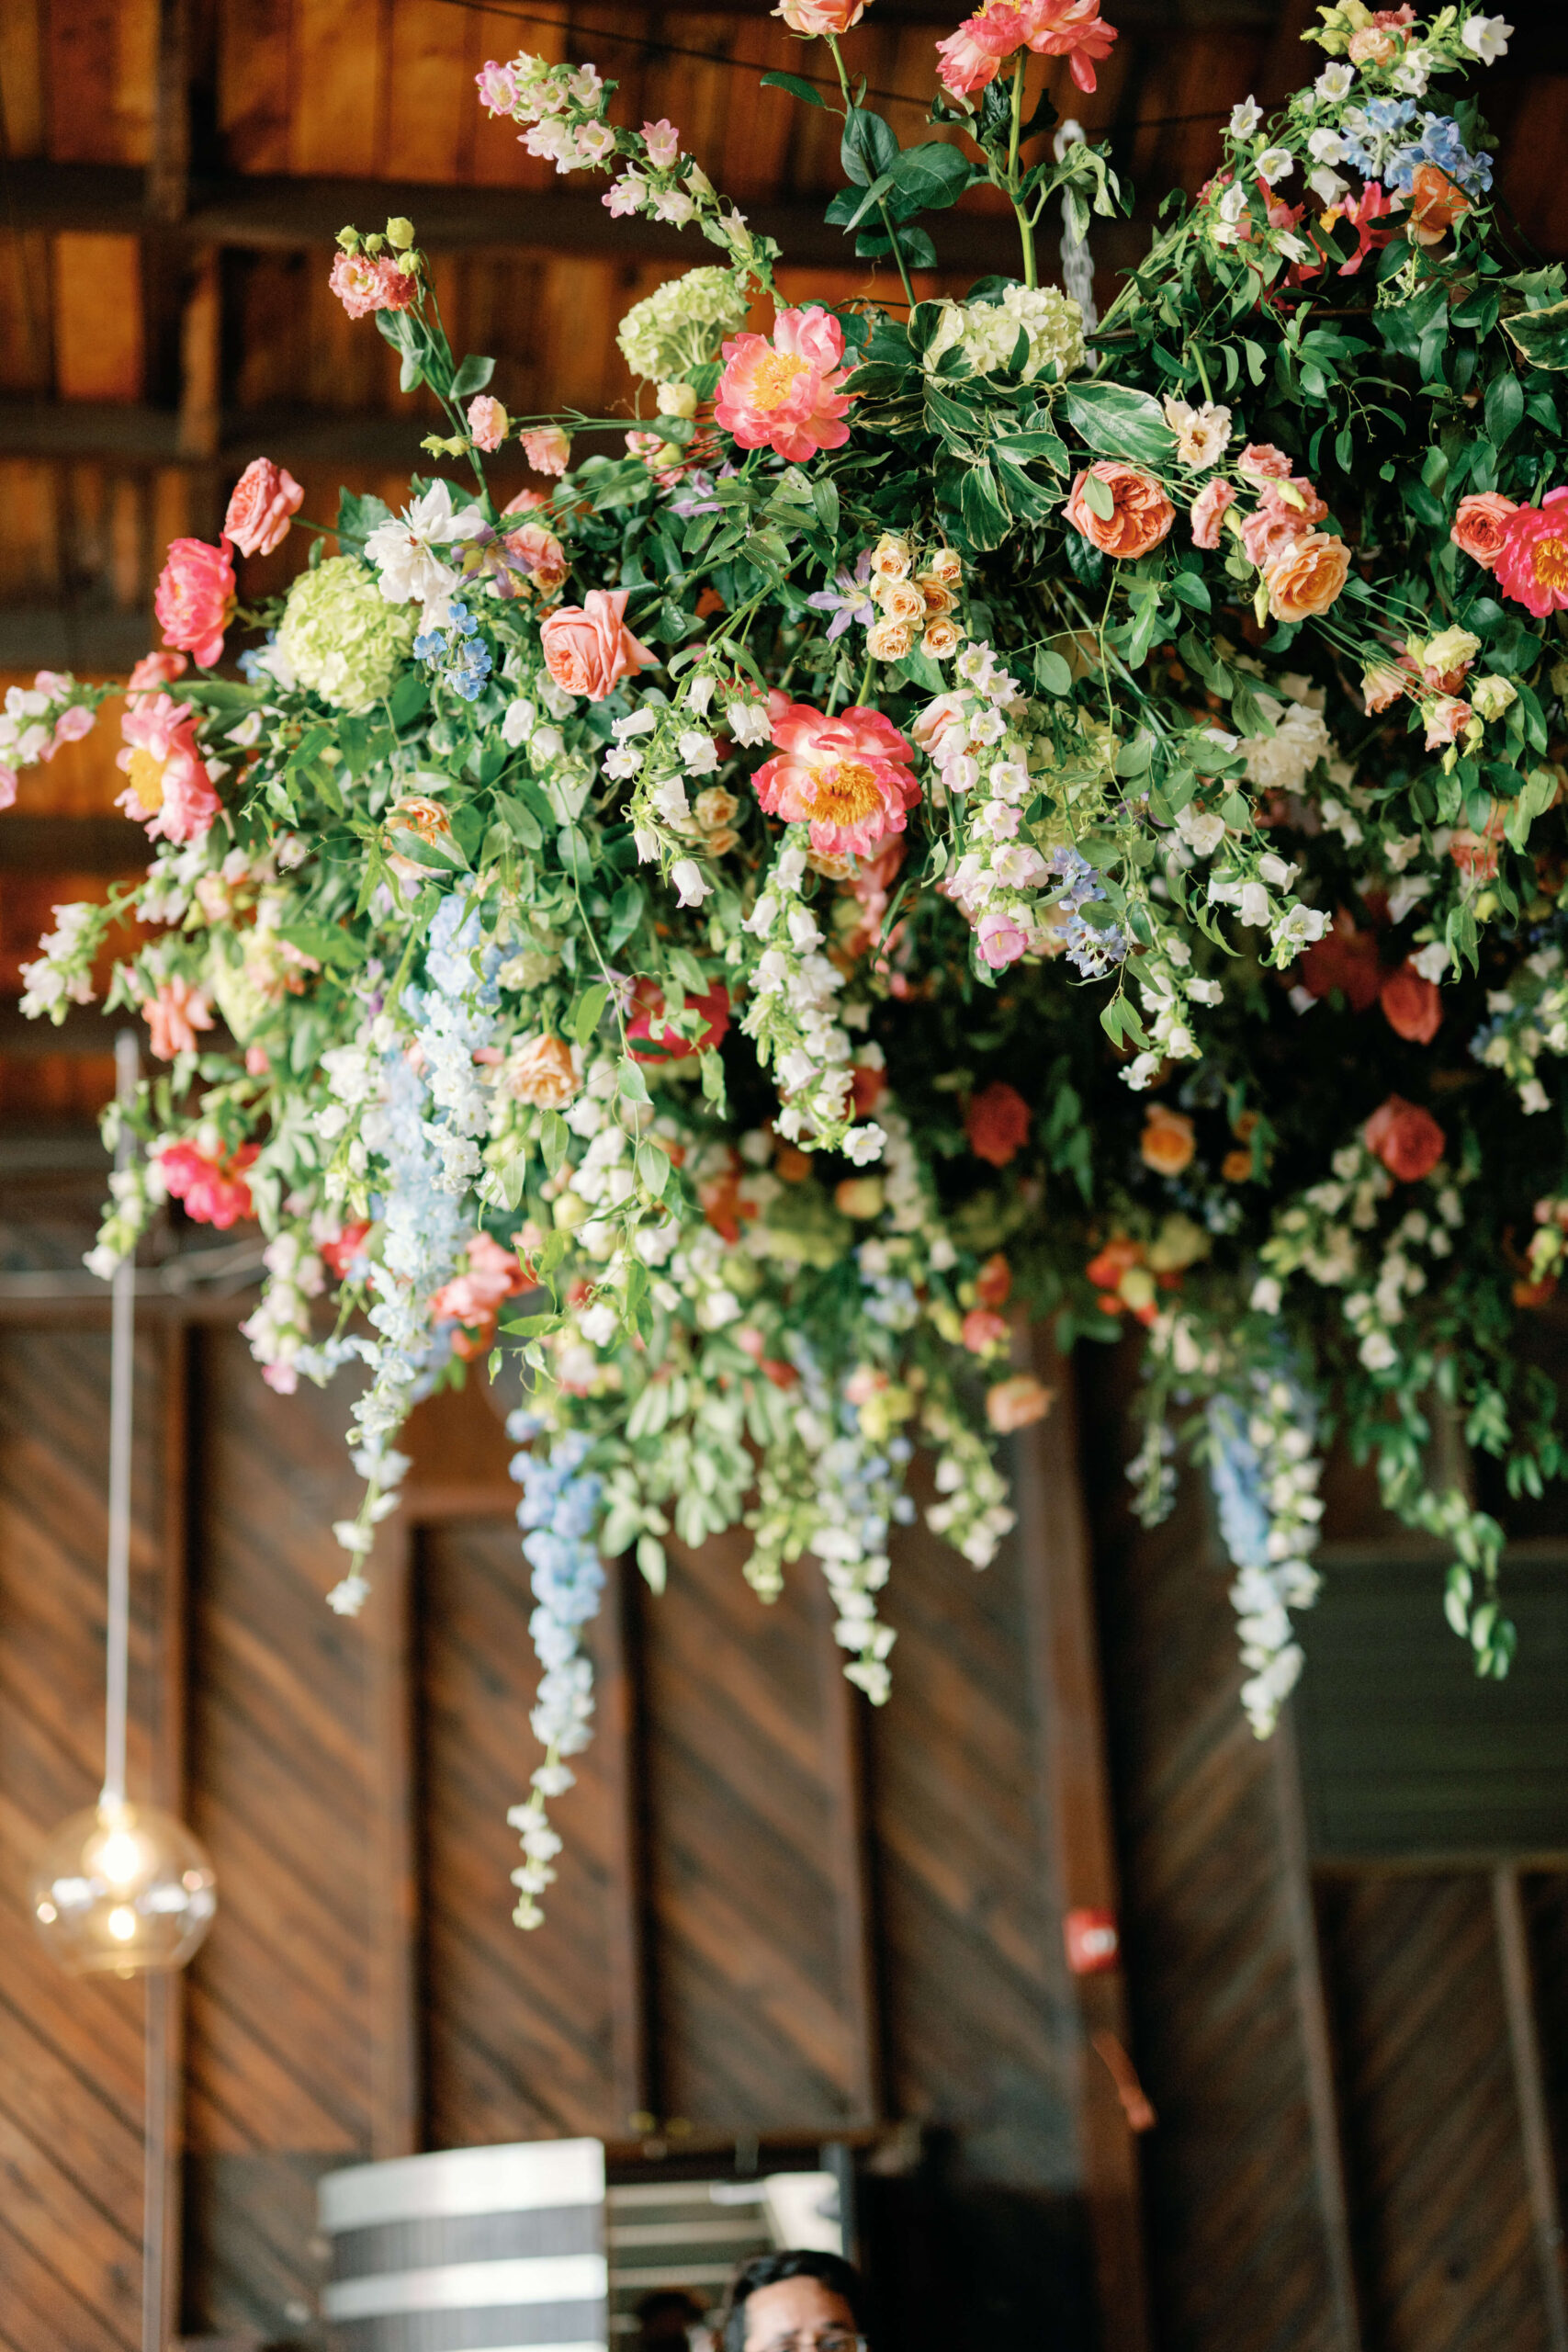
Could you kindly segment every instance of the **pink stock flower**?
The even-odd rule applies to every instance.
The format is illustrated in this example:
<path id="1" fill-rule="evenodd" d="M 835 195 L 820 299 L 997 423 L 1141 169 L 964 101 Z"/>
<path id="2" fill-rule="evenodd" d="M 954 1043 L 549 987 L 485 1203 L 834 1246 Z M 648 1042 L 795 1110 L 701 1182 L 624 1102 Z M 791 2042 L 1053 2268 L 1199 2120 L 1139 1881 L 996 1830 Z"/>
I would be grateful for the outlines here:
<path id="1" fill-rule="evenodd" d="M 1488 571 L 1494 570 L 1505 546 L 1505 528 L 1517 510 L 1515 503 L 1496 492 L 1470 494 L 1460 500 L 1450 535 L 1452 543 Z"/>
<path id="2" fill-rule="evenodd" d="M 96 714 L 85 705 L 74 704 L 69 706 L 61 713 L 56 720 L 51 741 L 43 754 L 45 761 L 51 759 L 55 752 L 65 744 L 81 740 L 91 731 L 96 722 Z"/>
<path id="3" fill-rule="evenodd" d="M 717 391 L 715 419 L 744 449 L 771 446 L 777 454 L 794 462 L 805 462 L 819 450 L 842 447 L 850 432 L 842 420 L 854 395 L 839 390 L 849 372 L 840 367 L 845 345 L 840 323 L 820 306 L 778 311 L 772 342 L 758 334 L 744 334 L 723 343 L 725 368 Z"/>
<path id="4" fill-rule="evenodd" d="M 1549 492 L 1539 506 L 1520 506 L 1502 524 L 1500 550 L 1492 570 L 1498 585 L 1506 595 L 1525 605 L 1537 618 L 1568 607 L 1568 486 Z"/>
<path id="5" fill-rule="evenodd" d="M 595 701 L 605 698 L 621 678 L 658 663 L 659 657 L 640 642 L 623 623 L 629 591 L 621 589 L 611 592 L 590 590 L 582 606 L 562 606 L 547 617 L 541 627 L 541 648 L 549 673 L 558 685 Z"/>
<path id="6" fill-rule="evenodd" d="M 265 457 L 251 461 L 233 488 L 224 519 L 223 532 L 246 558 L 274 553 L 287 537 L 305 494 L 302 488 L 288 471 Z"/>
<path id="7" fill-rule="evenodd" d="M 762 808 L 790 823 L 809 822 L 811 849 L 829 855 L 870 852 L 889 834 L 905 831 L 907 810 L 918 803 L 920 790 L 907 763 L 914 757 L 914 746 L 877 710 L 853 706 L 830 719 L 808 706 L 790 703 L 776 692 L 770 699 L 772 739 L 781 756 L 767 761 L 752 779 Z"/>
<path id="8" fill-rule="evenodd" d="M 547 476 L 559 477 L 565 474 L 570 457 L 570 438 L 561 427 L 551 425 L 523 431 L 520 437 L 526 463 L 535 471 Z"/>
<path id="9" fill-rule="evenodd" d="M 509 424 L 507 412 L 500 401 L 488 393 L 480 393 L 472 400 L 467 412 L 467 420 L 470 435 L 479 448 L 491 454 L 500 448 L 505 439 Z"/>
<path id="10" fill-rule="evenodd" d="M 159 1158 L 165 1188 L 171 1196 L 183 1202 L 187 1215 L 195 1221 L 211 1224 L 221 1231 L 255 1214 L 245 1172 L 258 1157 L 258 1146 L 244 1145 L 225 1162 L 206 1158 L 189 1140 L 164 1145 Z"/>
<path id="11" fill-rule="evenodd" d="M 1273 445 L 1254 445 L 1249 443 L 1243 450 L 1236 460 L 1238 470 L 1254 482 L 1290 478 L 1292 472 L 1292 463 L 1288 456 Z"/>
<path id="12" fill-rule="evenodd" d="M 412 273 L 400 268 L 389 255 L 375 259 L 367 254 L 341 252 L 335 256 L 330 276 L 331 289 L 339 298 L 351 319 L 358 319 L 383 311 L 405 311 L 413 306 L 418 297 L 418 280 Z"/>
<path id="13" fill-rule="evenodd" d="M 152 1053 L 158 1058 L 172 1060 L 180 1053 L 196 1051 L 197 1031 L 209 1031 L 213 1025 L 211 1003 L 204 991 L 178 977 L 162 982 L 155 995 L 142 1002 L 139 1009 L 150 1026 Z"/>
<path id="14" fill-rule="evenodd" d="M 791 30 L 804 37 L 821 37 L 844 34 L 860 21 L 868 0 L 782 0 L 772 13 L 783 20 Z"/>
<path id="15" fill-rule="evenodd" d="M 224 630 L 232 614 L 235 595 L 235 577 L 227 537 L 217 547 L 193 537 L 171 541 L 154 595 L 154 612 L 162 628 L 165 644 L 193 655 L 200 667 L 211 667 L 222 656 Z"/>
<path id="16" fill-rule="evenodd" d="M 657 169 L 670 169 L 677 162 L 680 152 L 680 132 L 666 118 L 654 122 L 645 122 L 642 128 L 644 141 L 649 161 Z"/>
<path id="17" fill-rule="evenodd" d="M 1029 950 L 1029 936 L 1012 914 L 994 910 L 983 915 L 976 930 L 976 941 L 983 961 L 992 969 L 1003 968 L 1016 962 Z"/>
<path id="18" fill-rule="evenodd" d="M 1194 545 L 1202 550 L 1213 550 L 1221 545 L 1224 514 L 1235 502 L 1235 491 L 1226 481 L 1216 479 L 1209 481 L 1190 506 L 1190 519 Z"/>
<path id="19" fill-rule="evenodd" d="M 184 653 L 168 650 L 153 650 L 141 657 L 132 670 L 127 687 L 128 695 L 154 692 L 161 686 L 180 677 L 189 665 Z"/>
<path id="20" fill-rule="evenodd" d="M 149 837 L 187 843 L 203 839 L 220 810 L 220 800 L 210 786 L 196 741 L 194 713 L 164 694 L 143 693 L 128 701 L 121 721 L 124 745 L 116 761 L 130 782 L 116 804 L 146 826 Z"/>

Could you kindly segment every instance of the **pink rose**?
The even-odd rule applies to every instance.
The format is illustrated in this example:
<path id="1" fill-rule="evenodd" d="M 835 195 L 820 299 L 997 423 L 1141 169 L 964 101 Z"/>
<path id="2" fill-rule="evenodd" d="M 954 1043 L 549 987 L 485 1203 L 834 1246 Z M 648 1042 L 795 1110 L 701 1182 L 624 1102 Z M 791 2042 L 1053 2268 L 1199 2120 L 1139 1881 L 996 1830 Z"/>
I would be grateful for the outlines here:
<path id="1" fill-rule="evenodd" d="M 1205 485 L 1190 506 L 1190 519 L 1194 545 L 1201 549 L 1213 550 L 1221 545 L 1224 514 L 1235 503 L 1235 492 L 1228 482 L 1216 478 Z"/>
<path id="2" fill-rule="evenodd" d="M 500 448 L 505 439 L 509 426 L 507 412 L 500 401 L 488 393 L 480 393 L 472 400 L 467 412 L 467 420 L 470 435 L 478 447 L 488 454 Z"/>
<path id="3" fill-rule="evenodd" d="M 1362 1133 L 1366 1146 L 1399 1182 L 1416 1182 L 1430 1173 L 1442 1159 L 1447 1142 L 1442 1129 L 1427 1112 L 1392 1093 L 1366 1123 Z"/>
<path id="4" fill-rule="evenodd" d="M 1091 95 L 1096 88 L 1095 62 L 1104 61 L 1119 35 L 1100 17 L 1100 0 L 1021 0 L 1028 48 L 1035 54 L 1068 57 L 1072 77 L 1079 90 Z"/>
<path id="5" fill-rule="evenodd" d="M 161 983 L 155 996 L 143 1001 L 139 1009 L 150 1026 L 152 1051 L 157 1058 L 172 1060 L 180 1053 L 197 1050 L 197 1031 L 209 1031 L 213 1025 L 210 1001 L 203 990 L 176 977 Z"/>
<path id="6" fill-rule="evenodd" d="M 1006 1344 L 1009 1338 L 1009 1326 L 1004 1317 L 989 1308 L 977 1306 L 968 1310 L 964 1318 L 962 1328 L 963 1343 L 969 1351 L 977 1354 L 992 1353 Z"/>
<path id="7" fill-rule="evenodd" d="M 969 96 L 994 81 L 1004 61 L 1024 45 L 1028 29 L 1024 8 L 1003 0 L 988 0 L 979 12 L 965 19 L 951 36 L 936 44 L 939 59 L 939 77 L 953 96 Z"/>
<path id="8" fill-rule="evenodd" d="M 246 558 L 269 555 L 281 545 L 291 528 L 292 518 L 303 502 L 304 491 L 289 473 L 266 458 L 259 458 L 250 462 L 232 490 L 222 530 Z"/>
<path id="9" fill-rule="evenodd" d="M 590 591 L 582 606 L 562 606 L 549 616 L 541 627 L 541 647 L 547 669 L 558 685 L 595 701 L 605 698 L 622 677 L 658 664 L 659 657 L 639 642 L 623 622 L 629 592 L 623 589 L 612 592 Z"/>
<path id="10" fill-rule="evenodd" d="M 1540 617 L 1568 607 L 1568 486 L 1549 492 L 1539 506 L 1518 506 L 1501 526 L 1502 546 L 1492 569 L 1500 590 Z"/>
<path id="11" fill-rule="evenodd" d="M 337 295 L 351 319 L 358 319 L 381 311 L 403 311 L 412 308 L 418 298 L 418 278 L 412 273 L 402 269 L 388 255 L 376 260 L 367 254 L 337 253 L 330 275 L 331 290 Z"/>
<path id="12" fill-rule="evenodd" d="M 224 1229 L 255 1213 L 245 1172 L 258 1156 L 258 1146 L 244 1145 L 225 1162 L 208 1159 L 189 1141 L 165 1144 L 158 1157 L 165 1186 L 170 1196 L 182 1201 L 190 1218 Z"/>
<path id="13" fill-rule="evenodd" d="M 788 309 L 776 313 L 773 340 L 749 333 L 723 343 L 725 368 L 716 400 L 715 421 L 745 449 L 769 446 L 791 462 L 805 462 L 819 450 L 842 447 L 850 435 L 843 419 L 854 396 L 840 390 L 849 372 L 841 368 L 844 346 L 841 326 L 830 313 L 816 305 L 803 310 Z"/>
<path id="14" fill-rule="evenodd" d="M 219 812 L 220 803 L 210 784 L 196 741 L 194 713 L 164 694 L 143 693 L 127 702 L 121 723 L 124 745 L 116 763 L 129 776 L 129 786 L 115 804 L 146 826 L 149 837 L 187 843 L 203 839 Z"/>
<path id="15" fill-rule="evenodd" d="M 993 910 L 983 915 L 976 931 L 976 941 L 983 961 L 992 969 L 1003 968 L 1017 961 L 1029 950 L 1029 937 L 1012 914 Z"/>
<path id="16" fill-rule="evenodd" d="M 165 644 L 193 654 L 200 667 L 211 667 L 222 655 L 224 630 L 232 614 L 235 595 L 235 578 L 227 538 L 217 547 L 192 537 L 171 541 L 154 595 L 154 612 L 162 628 Z"/>
<path id="17" fill-rule="evenodd" d="M 570 456 L 570 438 L 561 427 L 552 425 L 521 432 L 520 437 L 526 463 L 534 471 L 549 476 L 559 477 L 565 473 Z"/>
<path id="18" fill-rule="evenodd" d="M 1076 477 L 1065 511 L 1068 523 L 1096 548 L 1117 560 L 1134 560 L 1147 554 L 1168 536 L 1174 520 L 1174 507 L 1156 479 L 1118 460 L 1101 459 Z M 1089 503 L 1084 488 L 1090 473 L 1111 491 L 1112 515 L 1102 519 Z"/>
<path id="19" fill-rule="evenodd" d="M 1261 507 L 1242 521 L 1240 535 L 1244 548 L 1250 560 L 1261 570 L 1274 560 L 1300 537 L 1304 536 L 1306 527 L 1285 509 L 1274 510 Z"/>
<path id="20" fill-rule="evenodd" d="M 765 763 L 752 779 L 762 808 L 788 823 L 809 822 L 812 851 L 829 855 L 870 852 L 890 834 L 905 831 L 907 810 L 919 802 L 919 788 L 908 765 L 915 748 L 878 710 L 853 706 L 831 718 L 777 695 L 770 698 L 772 738 L 781 755 Z"/>
<path id="21" fill-rule="evenodd" d="M 1292 471 L 1292 460 L 1274 445 L 1248 445 L 1243 450 L 1236 461 L 1238 469 L 1255 482 L 1261 482 L 1267 480 L 1290 478 Z"/>
<path id="22" fill-rule="evenodd" d="M 649 161 L 657 169 L 670 169 L 677 162 L 680 152 L 680 134 L 678 129 L 664 118 L 656 122 L 644 122 L 643 137 Z"/>
<path id="23" fill-rule="evenodd" d="M 167 650 L 154 650 L 141 657 L 133 669 L 127 685 L 127 695 L 155 691 L 162 685 L 181 677 L 188 666 L 186 656 L 183 653 Z"/>
<path id="24" fill-rule="evenodd" d="M 1496 492 L 1470 494 L 1460 501 L 1450 536 L 1453 544 L 1489 571 L 1494 569 L 1504 547 L 1504 528 L 1517 510 L 1515 503 Z"/>
<path id="25" fill-rule="evenodd" d="M 837 36 L 845 33 L 860 21 L 868 0 L 782 0 L 772 13 L 783 20 L 791 30 L 804 37 Z"/>

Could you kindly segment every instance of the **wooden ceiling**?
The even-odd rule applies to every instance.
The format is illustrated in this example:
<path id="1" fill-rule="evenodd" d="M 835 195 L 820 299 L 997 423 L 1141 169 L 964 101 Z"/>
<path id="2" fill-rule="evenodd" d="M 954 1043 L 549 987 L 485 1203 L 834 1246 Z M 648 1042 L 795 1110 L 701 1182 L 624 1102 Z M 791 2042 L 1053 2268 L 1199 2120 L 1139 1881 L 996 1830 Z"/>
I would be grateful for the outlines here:
<path id="1" fill-rule="evenodd" d="M 831 119 L 757 82 L 767 68 L 817 71 L 809 53 L 755 0 L 710 10 L 443 0 L 4 0 L 0 18 L 0 684 L 43 663 L 113 677 L 153 642 L 150 592 L 170 537 L 215 532 L 231 480 L 258 450 L 288 464 L 307 488 L 307 514 L 330 514 L 340 481 L 392 494 L 416 458 L 426 416 L 398 394 L 392 354 L 328 295 L 325 275 L 337 227 L 407 212 L 430 252 L 454 343 L 497 356 L 496 390 L 514 413 L 571 403 L 600 416 L 630 412 L 634 390 L 613 339 L 625 308 L 706 250 L 651 222 L 612 220 L 586 177 L 560 178 L 477 106 L 475 69 L 522 47 L 593 61 L 620 82 L 625 119 L 671 118 L 708 170 L 784 248 L 786 295 L 887 292 L 820 216 L 840 178 Z M 1280 97 L 1314 62 L 1299 44 L 1311 0 L 1109 0 L 1121 39 L 1087 98 L 1055 60 L 1037 68 L 1059 109 L 1105 137 L 1139 201 L 1133 220 L 1094 225 L 1101 297 L 1145 243 L 1155 203 L 1174 184 L 1194 188 L 1214 163 L 1219 122 L 1240 96 Z M 111 729 L 25 778 L 17 808 L 0 820 L 0 1112 L 75 1114 L 107 1090 L 100 1023 L 91 1016 L 40 1036 L 17 1020 L 17 969 L 53 903 L 126 869 L 130 833 L 115 820 Z M 1514 0 L 1512 53 L 1487 79 L 1487 105 L 1502 138 L 1501 187 L 1528 235 L 1547 254 L 1568 253 L 1568 12 L 1558 0 Z M 919 136 L 932 82 L 932 40 L 955 19 L 957 0 L 874 0 L 849 52 L 904 138 Z M 938 222 L 939 272 L 919 288 L 948 290 L 1011 262 L 1011 225 L 984 189 Z M 288 554 L 246 570 L 252 594 L 281 585 Z"/>

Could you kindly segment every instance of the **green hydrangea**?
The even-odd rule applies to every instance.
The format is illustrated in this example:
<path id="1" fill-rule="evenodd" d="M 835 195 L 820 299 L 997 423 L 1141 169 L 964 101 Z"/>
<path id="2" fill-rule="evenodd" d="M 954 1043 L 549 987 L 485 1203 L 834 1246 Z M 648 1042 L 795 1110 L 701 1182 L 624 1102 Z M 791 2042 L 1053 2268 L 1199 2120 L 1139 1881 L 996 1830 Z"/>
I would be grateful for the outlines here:
<path id="1" fill-rule="evenodd" d="M 374 572 L 355 557 L 341 557 L 326 560 L 300 576 L 291 588 L 277 636 L 277 650 L 291 666 L 299 683 L 346 713 L 363 713 L 383 698 L 408 660 L 417 621 L 414 607 L 391 605 L 382 596 Z"/>
<path id="2" fill-rule="evenodd" d="M 942 301 L 941 322 L 924 355 L 927 369 L 933 369 L 943 353 L 956 345 L 976 373 L 997 373 L 1010 363 L 1021 327 L 1028 339 L 1028 358 L 1022 372 L 1024 380 L 1032 380 L 1049 369 L 1059 381 L 1085 362 L 1082 311 L 1077 302 L 1053 287 L 1032 289 L 1013 283 L 998 303 Z"/>
<path id="3" fill-rule="evenodd" d="M 749 304 L 732 273 L 717 266 L 701 266 L 668 282 L 626 312 L 616 334 L 620 348 L 634 374 L 652 381 L 682 379 L 693 368 L 715 357 L 725 336 L 738 331 L 745 323 Z"/>

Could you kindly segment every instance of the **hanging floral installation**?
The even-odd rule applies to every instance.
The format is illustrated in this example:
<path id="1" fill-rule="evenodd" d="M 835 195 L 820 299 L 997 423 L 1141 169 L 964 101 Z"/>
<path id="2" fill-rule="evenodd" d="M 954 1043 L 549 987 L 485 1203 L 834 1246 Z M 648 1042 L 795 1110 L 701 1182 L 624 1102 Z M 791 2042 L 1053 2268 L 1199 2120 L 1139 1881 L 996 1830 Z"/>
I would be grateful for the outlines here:
<path id="1" fill-rule="evenodd" d="M 607 175 L 608 209 L 694 228 L 716 253 L 627 313 L 619 344 L 645 392 L 638 422 L 508 416 L 486 358 L 453 356 L 411 223 L 343 235 L 331 281 L 446 413 L 402 512 L 349 494 L 285 596 L 241 613 L 232 565 L 306 526 L 289 475 L 258 458 L 235 488 L 220 544 L 175 541 L 156 599 L 164 646 L 138 665 L 124 708 L 126 806 L 153 843 L 147 878 L 103 906 L 63 907 L 28 978 L 31 1013 L 85 1001 L 118 921 L 142 927 L 106 1000 L 145 1015 L 157 1069 L 91 1263 L 107 1274 L 166 1196 L 218 1227 L 259 1218 L 269 1273 L 245 1332 L 275 1389 L 355 1369 L 354 1460 L 366 1486 L 332 1605 L 352 1612 L 403 1470 L 397 1435 L 414 1400 L 505 1348 L 526 1358 L 529 1402 L 512 1420 L 541 1679 L 516 1918 L 536 1925 L 559 1840 L 546 1814 L 592 1728 L 588 1623 L 609 1555 L 631 1550 L 657 1589 L 667 1550 L 743 1525 L 761 1597 L 809 1553 L 829 1580 L 850 1679 L 881 1702 L 895 1636 L 878 1612 L 916 1444 L 935 1454 L 931 1525 L 981 1569 L 1012 1523 L 995 1441 L 1046 1412 L 1047 1390 L 1011 1357 L 1021 1309 L 1068 1345 L 1142 1329 L 1146 1376 L 1131 1476 L 1145 1520 L 1168 1509 L 1181 1447 L 1210 1465 L 1235 1581 L 1248 1716 L 1265 1732 L 1302 1664 L 1290 1614 L 1313 1601 L 1321 1446 L 1337 1431 L 1376 1464 L 1387 1505 L 1452 1547 L 1445 1607 L 1483 1674 L 1507 1669 L 1497 1523 L 1426 1470 L 1434 1399 L 1529 1493 L 1563 1466 L 1551 1385 L 1519 1360 L 1518 1326 L 1558 1281 L 1568 1227 L 1562 1110 L 1568 563 L 1565 273 L 1533 266 L 1489 200 L 1494 158 L 1472 88 L 1510 34 L 1501 17 L 1342 4 L 1320 11 L 1320 70 L 1277 117 L 1236 107 L 1214 172 L 1095 320 L 1084 248 L 1093 217 L 1126 205 L 1102 151 L 1025 96 L 1033 58 L 1065 58 L 1085 91 L 1117 37 L 1093 0 L 992 0 L 938 45 L 931 138 L 901 147 L 842 51 L 866 0 L 783 0 L 811 73 L 766 78 L 840 119 L 845 188 L 829 206 L 884 299 L 774 307 L 775 258 L 663 121 L 622 127 L 598 72 L 521 55 L 479 75 L 480 100 L 560 171 Z M 953 300 L 915 297 L 936 256 L 923 219 L 988 180 L 1017 215 L 1021 269 Z M 21 766 L 85 729 L 105 693 L 49 673 L 9 702 L 7 758 Z M 484 460 L 512 439 L 548 483 L 496 509 Z M 1070 293 L 1038 282 L 1041 232 L 1061 224 Z"/>

